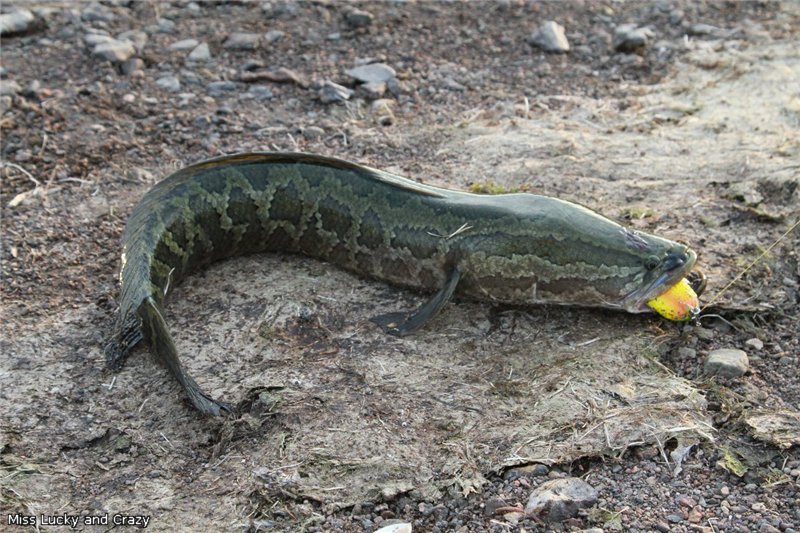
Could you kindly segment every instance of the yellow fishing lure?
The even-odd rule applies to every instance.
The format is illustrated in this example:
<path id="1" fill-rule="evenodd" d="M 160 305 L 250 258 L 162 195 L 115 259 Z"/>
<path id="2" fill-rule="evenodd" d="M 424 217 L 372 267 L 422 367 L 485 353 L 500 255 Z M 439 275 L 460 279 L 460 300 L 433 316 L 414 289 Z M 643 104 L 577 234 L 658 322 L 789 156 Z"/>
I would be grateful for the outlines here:
<path id="1" fill-rule="evenodd" d="M 699 312 L 699 300 L 688 279 L 684 278 L 683 279 L 659 296 L 651 300 L 646 304 L 663 317 L 673 321 L 685 321 L 689 320 Z"/>

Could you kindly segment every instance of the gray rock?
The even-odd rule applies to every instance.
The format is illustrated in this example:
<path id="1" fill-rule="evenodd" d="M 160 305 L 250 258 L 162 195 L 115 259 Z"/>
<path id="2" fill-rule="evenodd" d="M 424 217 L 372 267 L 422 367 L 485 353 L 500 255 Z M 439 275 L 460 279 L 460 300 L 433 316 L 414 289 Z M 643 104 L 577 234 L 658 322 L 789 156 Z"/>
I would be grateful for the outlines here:
<path id="1" fill-rule="evenodd" d="M 145 65 L 143 59 L 136 57 L 134 57 L 120 64 L 120 69 L 123 75 L 130 75 L 138 71 L 142 71 Z"/>
<path id="2" fill-rule="evenodd" d="M 93 48 L 99 44 L 109 42 L 114 40 L 111 36 L 103 34 L 95 33 L 89 33 L 84 36 L 84 41 L 88 47 Z"/>
<path id="3" fill-rule="evenodd" d="M 136 50 L 139 54 L 144 48 L 147 42 L 148 36 L 146 33 L 140 30 L 129 30 L 118 35 L 116 40 L 124 41 L 128 41 L 132 43 Z"/>
<path id="4" fill-rule="evenodd" d="M 81 19 L 88 22 L 97 21 L 109 22 L 114 20 L 115 16 L 111 9 L 97 2 L 93 2 L 81 11 Z"/>
<path id="5" fill-rule="evenodd" d="M 237 83 L 232 81 L 226 80 L 221 81 L 217 81 L 211 82 L 207 84 L 206 88 L 210 94 L 215 95 L 220 95 L 227 92 L 235 91 L 238 87 Z"/>
<path id="6" fill-rule="evenodd" d="M 737 349 L 723 349 L 712 350 L 707 356 L 704 363 L 704 374 L 711 376 L 715 375 L 728 378 L 734 378 L 743 376 L 749 370 L 749 360 L 747 355 L 744 351 Z"/>
<path id="7" fill-rule="evenodd" d="M 316 140 L 322 137 L 325 133 L 323 128 L 316 126 L 310 126 L 302 129 L 302 135 L 307 139 L 312 140 Z"/>
<path id="8" fill-rule="evenodd" d="M 260 35 L 255 33 L 249 33 L 237 32 L 229 35 L 223 45 L 223 48 L 235 50 L 255 50 L 257 47 L 260 39 Z"/>
<path id="9" fill-rule="evenodd" d="M 272 90 L 268 87 L 264 85 L 251 85 L 246 94 L 249 98 L 253 98 L 259 100 L 267 100 L 273 98 L 273 94 Z"/>
<path id="10" fill-rule="evenodd" d="M 0 114 L 4 113 L 8 110 L 12 108 L 13 104 L 13 100 L 10 96 L 4 95 L 0 97 Z"/>
<path id="11" fill-rule="evenodd" d="M 328 80 L 326 80 L 319 90 L 319 98 L 322 103 L 332 103 L 343 102 L 349 99 L 352 95 L 353 91 L 345 87 Z"/>
<path id="12" fill-rule="evenodd" d="M 353 8 L 348 10 L 344 13 L 344 19 L 348 26 L 355 29 L 369 26 L 372 22 L 374 17 L 371 13 L 358 9 Z"/>
<path id="13" fill-rule="evenodd" d="M 682 22 L 684 18 L 684 12 L 679 9 L 673 9 L 669 15 L 669 21 L 671 25 L 676 26 Z"/>
<path id="14" fill-rule="evenodd" d="M 465 91 L 466 87 L 462 84 L 452 78 L 448 76 L 442 81 L 442 85 L 447 89 L 452 91 L 461 92 Z"/>
<path id="15" fill-rule="evenodd" d="M 549 52 L 564 53 L 570 51 L 570 46 L 566 37 L 564 27 L 554 21 L 548 21 L 543 24 L 529 37 L 528 42 L 531 44 Z"/>
<path id="16" fill-rule="evenodd" d="M 175 42 L 167 47 L 171 51 L 180 51 L 191 50 L 197 47 L 200 43 L 195 39 L 190 39 L 185 39 Z"/>
<path id="17" fill-rule="evenodd" d="M 536 488 L 532 493 L 525 508 L 526 514 L 538 514 L 550 522 L 559 522 L 576 516 L 579 509 L 593 506 L 599 497 L 596 489 L 581 479 L 572 477 L 550 480 Z"/>
<path id="18" fill-rule="evenodd" d="M 288 17 L 296 14 L 300 11 L 300 6 L 298 2 L 278 2 L 276 3 L 267 1 L 262 3 L 261 6 L 262 11 L 265 17 L 269 18 Z"/>
<path id="19" fill-rule="evenodd" d="M 378 82 L 386 82 L 390 79 L 395 78 L 396 74 L 395 70 L 391 67 L 383 63 L 373 63 L 371 64 L 363 65 L 350 69 L 346 73 L 347 75 L 363 83 Z"/>
<path id="20" fill-rule="evenodd" d="M 700 36 L 715 37 L 717 38 L 725 36 L 726 32 L 722 29 L 718 27 L 711 25 L 703 23 L 697 23 L 699 24 L 694 24 L 688 28 L 687 33 L 692 36 Z"/>
<path id="21" fill-rule="evenodd" d="M 695 359 L 696 355 L 696 350 L 692 348 L 686 347 L 680 347 L 677 351 L 678 358 L 682 360 L 691 360 Z"/>
<path id="22" fill-rule="evenodd" d="M 763 349 L 764 345 L 763 341 L 756 337 L 746 340 L 745 344 L 759 351 Z"/>
<path id="23" fill-rule="evenodd" d="M 369 82 L 361 85 L 358 88 L 364 95 L 367 99 L 371 100 L 375 100 L 381 98 L 385 93 L 388 85 L 384 82 Z"/>
<path id="24" fill-rule="evenodd" d="M 125 41 L 120 41 L 113 39 L 106 42 L 102 42 L 96 45 L 93 49 L 92 54 L 97 57 L 116 63 L 121 63 L 126 61 L 132 57 L 135 53 L 135 49 L 132 43 Z"/>
<path id="25" fill-rule="evenodd" d="M 160 87 L 172 92 L 176 92 L 180 91 L 181 87 L 180 80 L 176 76 L 172 75 L 165 75 L 156 79 L 155 83 Z"/>
<path id="26" fill-rule="evenodd" d="M 264 38 L 267 43 L 272 43 L 276 42 L 284 37 L 285 32 L 278 30 L 270 30 L 264 34 Z"/>
<path id="27" fill-rule="evenodd" d="M 176 32 L 176 24 L 173 20 L 165 18 L 159 18 L 157 21 L 157 25 L 155 28 L 157 33 L 161 33 L 170 34 Z"/>
<path id="28" fill-rule="evenodd" d="M 654 32 L 648 28 L 640 28 L 633 24 L 624 24 L 617 27 L 614 32 L 613 43 L 614 49 L 619 52 L 636 52 L 644 49 L 655 36 Z"/>
<path id="29" fill-rule="evenodd" d="M 31 11 L 25 9 L 21 9 L 10 13 L 0 15 L 0 35 L 9 35 L 19 33 L 23 33 L 29 30 L 35 18 Z"/>
<path id="30" fill-rule="evenodd" d="M 211 58 L 210 50 L 207 43 L 203 42 L 196 47 L 188 54 L 187 59 L 189 61 L 198 62 L 202 62 L 209 61 Z"/>
<path id="31" fill-rule="evenodd" d="M 20 93 L 22 89 L 20 85 L 16 81 L 10 80 L 0 80 L 0 96 L 8 96 Z"/>

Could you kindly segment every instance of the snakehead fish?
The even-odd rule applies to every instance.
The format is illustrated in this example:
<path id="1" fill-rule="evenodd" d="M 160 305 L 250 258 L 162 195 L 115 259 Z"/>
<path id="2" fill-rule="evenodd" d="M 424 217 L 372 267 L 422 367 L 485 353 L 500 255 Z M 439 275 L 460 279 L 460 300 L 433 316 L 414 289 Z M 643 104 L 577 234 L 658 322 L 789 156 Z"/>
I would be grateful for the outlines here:
<path id="1" fill-rule="evenodd" d="M 168 292 L 197 267 L 232 256 L 269 251 L 296 253 L 329 261 L 361 275 L 434 294 L 419 310 L 384 314 L 372 319 L 389 334 L 404 335 L 421 328 L 454 296 L 508 304 L 568 304 L 619 309 L 634 313 L 651 311 L 646 304 L 683 279 L 695 263 L 696 253 L 682 244 L 624 227 L 584 207 L 560 199 L 524 193 L 487 196 L 449 190 L 425 185 L 379 170 L 333 158 L 299 153 L 242 153 L 197 163 L 178 171 L 156 184 L 135 207 L 124 231 L 118 321 L 105 349 L 108 366 L 118 369 L 137 342 L 144 338 L 185 390 L 193 405 L 205 414 L 217 415 L 232 410 L 231 406 L 204 393 L 184 369 L 164 318 L 163 308 Z"/>

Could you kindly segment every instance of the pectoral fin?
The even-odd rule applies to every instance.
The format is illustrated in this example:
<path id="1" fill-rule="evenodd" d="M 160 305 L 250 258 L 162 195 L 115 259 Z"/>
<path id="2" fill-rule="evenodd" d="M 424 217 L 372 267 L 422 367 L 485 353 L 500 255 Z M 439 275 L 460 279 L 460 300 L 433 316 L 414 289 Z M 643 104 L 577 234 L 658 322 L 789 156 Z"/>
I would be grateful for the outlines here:
<path id="1" fill-rule="evenodd" d="M 451 298 L 460 279 L 460 273 L 457 268 L 454 268 L 449 278 L 443 287 L 428 301 L 415 311 L 409 312 L 398 312 L 385 314 L 374 317 L 371 320 L 381 327 L 387 333 L 398 336 L 403 336 L 413 333 L 422 327 L 438 314 L 444 306 Z"/>

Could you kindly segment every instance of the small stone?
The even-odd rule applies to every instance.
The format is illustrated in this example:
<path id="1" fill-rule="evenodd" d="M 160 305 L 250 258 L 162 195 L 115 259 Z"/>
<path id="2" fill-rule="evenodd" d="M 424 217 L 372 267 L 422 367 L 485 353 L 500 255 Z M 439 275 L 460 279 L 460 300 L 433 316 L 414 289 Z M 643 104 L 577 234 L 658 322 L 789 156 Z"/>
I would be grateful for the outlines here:
<path id="1" fill-rule="evenodd" d="M 31 11 L 24 9 L 20 9 L 13 12 L 0 15 L 0 36 L 4 36 L 27 32 L 36 18 Z"/>
<path id="2" fill-rule="evenodd" d="M 781 533 L 781 530 L 772 525 L 768 523 L 763 523 L 760 527 L 758 531 L 760 532 L 758 533 Z M 790 529 L 786 529 L 787 533 Z"/>
<path id="3" fill-rule="evenodd" d="M 509 469 L 523 474 L 528 474 L 532 476 L 546 476 L 550 473 L 550 469 L 547 465 L 539 463 L 532 464 Z"/>
<path id="4" fill-rule="evenodd" d="M 686 347 L 680 347 L 677 351 L 678 358 L 682 360 L 691 360 L 695 359 L 696 355 L 696 350 L 692 348 Z"/>
<path id="5" fill-rule="evenodd" d="M 91 2 L 81 13 L 81 19 L 88 22 L 96 21 L 111 22 L 115 17 L 111 9 L 97 2 Z"/>
<path id="6" fill-rule="evenodd" d="M 669 21 L 671 25 L 676 26 L 680 24 L 683 20 L 684 16 L 684 12 L 679 9 L 673 9 L 669 15 Z"/>
<path id="7" fill-rule="evenodd" d="M 730 488 L 727 486 L 722 486 L 720 489 L 720 494 L 724 496 L 728 496 L 730 493 Z"/>
<path id="8" fill-rule="evenodd" d="M 141 74 L 145 66 L 144 61 L 140 58 L 134 57 L 120 64 L 120 69 L 123 75 L 131 75 L 137 72 Z"/>
<path id="9" fill-rule="evenodd" d="M 21 163 L 29 161 L 33 156 L 32 151 L 25 149 L 23 149 L 16 152 L 15 157 L 15 161 Z"/>
<path id="10" fill-rule="evenodd" d="M 707 341 L 713 340 L 715 336 L 715 332 L 714 330 L 698 326 L 693 328 L 693 333 L 700 339 Z"/>
<path id="11" fill-rule="evenodd" d="M 87 47 L 93 48 L 99 44 L 114 41 L 114 40 L 110 35 L 97 33 L 89 33 L 84 36 L 84 41 Z"/>
<path id="12" fill-rule="evenodd" d="M 261 8 L 265 17 L 270 18 L 288 17 L 296 14 L 299 12 L 300 6 L 298 2 L 285 2 L 275 3 L 268 1 L 262 3 Z"/>
<path id="13" fill-rule="evenodd" d="M 747 354 L 744 351 L 736 349 L 723 349 L 712 350 L 706 357 L 704 365 L 704 374 L 711 376 L 718 376 L 728 378 L 734 378 L 743 376 L 749 370 L 749 362 Z"/>
<path id="14" fill-rule="evenodd" d="M 695 506 L 689 511 L 687 520 L 691 523 L 700 523 L 703 518 L 703 514 L 701 506 Z"/>
<path id="15" fill-rule="evenodd" d="M 187 57 L 187 61 L 194 62 L 205 62 L 210 60 L 211 56 L 209 47 L 207 43 L 203 42 L 197 46 L 189 53 Z"/>
<path id="16" fill-rule="evenodd" d="M 564 53 L 570 51 L 570 46 L 566 37 L 564 27 L 554 21 L 547 21 L 538 28 L 528 39 L 529 43 L 542 49 L 549 52 Z"/>
<path id="17" fill-rule="evenodd" d="M 371 13 L 355 8 L 353 8 L 346 11 L 344 15 L 344 19 L 348 26 L 355 29 L 369 26 L 372 22 L 374 17 Z"/>
<path id="18" fill-rule="evenodd" d="M 364 93 L 364 95 L 367 99 L 372 100 L 380 99 L 386 91 L 387 85 L 383 82 L 369 82 L 361 85 L 357 88 Z"/>
<path id="19" fill-rule="evenodd" d="M 267 100 L 273 98 L 273 94 L 272 90 L 268 87 L 263 85 L 251 85 L 246 94 L 250 97 L 259 100 Z"/>
<path id="20" fill-rule="evenodd" d="M 374 533 L 412 533 L 412 524 L 403 522 L 398 520 L 387 520 L 384 522 L 391 522 L 390 524 L 383 527 L 375 531 Z"/>
<path id="21" fill-rule="evenodd" d="M 403 86 L 400 83 L 396 78 L 391 78 L 386 82 L 387 88 L 391 94 L 397 97 L 401 95 L 404 90 Z"/>
<path id="22" fill-rule="evenodd" d="M 260 39 L 260 35 L 255 33 L 248 33 L 239 32 L 230 34 L 223 45 L 223 48 L 235 50 L 255 50 L 257 47 Z"/>
<path id="23" fill-rule="evenodd" d="M 302 129 L 302 134 L 306 139 L 311 140 L 315 140 L 320 138 L 324 135 L 324 131 L 321 127 L 315 126 L 310 126 Z"/>
<path id="24" fill-rule="evenodd" d="M 4 96 L 8 96 L 20 93 L 22 89 L 20 85 L 16 81 L 10 80 L 0 80 L 0 95 Z"/>
<path id="25" fill-rule="evenodd" d="M 525 508 L 526 514 L 536 514 L 540 515 L 550 522 L 559 522 L 576 516 L 579 509 L 592 506 L 597 500 L 598 494 L 596 489 L 581 479 L 572 477 L 548 481 L 536 488 L 532 493 Z"/>
<path id="26" fill-rule="evenodd" d="M 322 103 L 330 103 L 343 102 L 349 99 L 352 95 L 353 91 L 345 87 L 328 80 L 327 79 L 319 90 L 319 97 Z"/>
<path id="27" fill-rule="evenodd" d="M 676 514 L 671 514 L 666 516 L 667 520 L 671 523 L 680 523 L 683 519 L 684 518 L 680 515 Z"/>
<path id="28" fill-rule="evenodd" d="M 761 502 L 756 502 L 751 505 L 751 510 L 755 511 L 756 512 L 763 512 L 767 509 L 766 508 L 765 504 Z"/>
<path id="29" fill-rule="evenodd" d="M 135 49 L 132 43 L 125 41 L 119 41 L 113 38 L 112 40 L 98 44 L 93 49 L 92 54 L 97 57 L 116 63 L 121 63 L 131 58 L 135 53 Z"/>
<path id="30" fill-rule="evenodd" d="M 264 38 L 267 43 L 272 43 L 276 42 L 284 37 L 285 32 L 278 30 L 270 30 L 264 34 Z"/>
<path id="31" fill-rule="evenodd" d="M 116 40 L 122 41 L 126 41 L 131 42 L 134 46 L 137 52 L 141 52 L 144 48 L 147 42 L 148 38 L 147 34 L 145 32 L 138 30 L 129 30 L 118 35 Z"/>
<path id="32" fill-rule="evenodd" d="M 489 517 L 493 517 L 497 510 L 508 505 L 503 499 L 496 497 L 492 497 L 487 500 L 484 505 L 484 514 Z"/>
<path id="33" fill-rule="evenodd" d="M 13 104 L 13 101 L 11 97 L 7 95 L 2 95 L 0 98 L 0 114 L 4 113 L 8 110 L 12 108 Z"/>
<path id="34" fill-rule="evenodd" d="M 155 82 L 158 86 L 172 92 L 176 92 L 181 89 L 181 85 L 180 81 L 176 76 L 172 75 L 168 75 L 157 78 Z"/>
<path id="35" fill-rule="evenodd" d="M 462 84 L 458 82 L 451 77 L 447 76 L 442 82 L 442 85 L 447 89 L 452 91 L 461 92 L 465 91 L 466 87 Z"/>
<path id="36" fill-rule="evenodd" d="M 725 31 L 718 27 L 712 25 L 701 23 L 697 23 L 689 27 L 687 33 L 692 36 L 724 37 Z"/>
<path id="37" fill-rule="evenodd" d="M 759 350 L 763 349 L 764 344 L 761 340 L 755 337 L 745 341 L 745 344 L 755 349 L 755 350 Z"/>
<path id="38" fill-rule="evenodd" d="M 648 28 L 640 28 L 633 24 L 624 24 L 617 27 L 614 32 L 613 45 L 615 50 L 619 52 L 624 52 L 628 53 L 640 51 L 646 47 L 654 36 L 654 32 Z"/>
<path id="39" fill-rule="evenodd" d="M 237 83 L 232 81 L 226 80 L 218 81 L 211 82 L 206 85 L 206 89 L 208 90 L 209 94 L 217 96 L 227 92 L 235 91 L 238 87 Z"/>
<path id="40" fill-rule="evenodd" d="M 176 23 L 170 19 L 164 18 L 160 18 L 157 20 L 157 24 L 154 29 L 151 33 L 159 33 L 170 34 L 176 32 Z"/>
<path id="41" fill-rule="evenodd" d="M 200 43 L 195 39 L 190 38 L 174 42 L 173 44 L 169 45 L 168 49 L 171 51 L 180 51 L 191 50 L 197 47 Z"/>
<path id="42" fill-rule="evenodd" d="M 362 65 L 346 71 L 346 74 L 351 77 L 362 83 L 377 82 L 386 82 L 390 79 L 395 78 L 396 74 L 395 70 L 391 67 L 383 63 L 370 63 L 372 64 Z"/>

